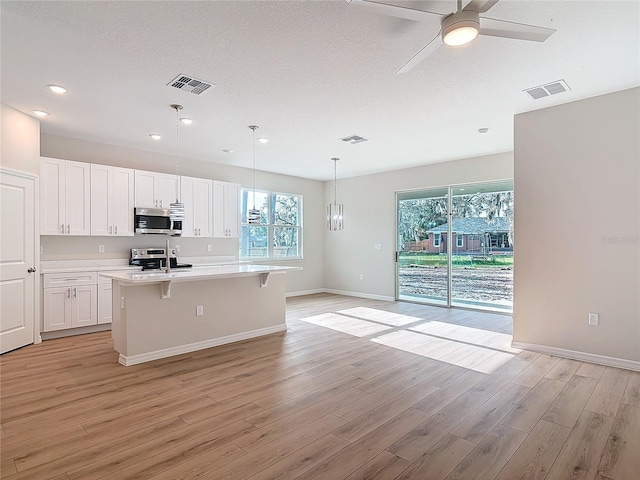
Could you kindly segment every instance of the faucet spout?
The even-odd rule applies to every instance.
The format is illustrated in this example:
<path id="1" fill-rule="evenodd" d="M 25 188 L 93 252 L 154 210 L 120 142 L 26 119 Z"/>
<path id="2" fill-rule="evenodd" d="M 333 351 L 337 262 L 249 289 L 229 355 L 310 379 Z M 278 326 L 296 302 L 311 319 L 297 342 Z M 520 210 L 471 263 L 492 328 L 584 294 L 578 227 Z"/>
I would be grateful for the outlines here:
<path id="1" fill-rule="evenodd" d="M 171 269 L 170 264 L 170 240 L 171 239 L 167 238 L 166 243 L 166 247 L 165 251 L 166 255 L 166 260 L 165 269 L 166 273 L 170 273 Z"/>

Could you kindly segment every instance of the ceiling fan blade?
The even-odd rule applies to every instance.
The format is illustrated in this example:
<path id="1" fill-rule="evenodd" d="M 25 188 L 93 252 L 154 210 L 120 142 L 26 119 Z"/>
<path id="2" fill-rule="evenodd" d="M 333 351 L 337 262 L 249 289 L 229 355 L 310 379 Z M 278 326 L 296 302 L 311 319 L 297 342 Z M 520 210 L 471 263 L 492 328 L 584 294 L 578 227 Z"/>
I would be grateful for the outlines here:
<path id="1" fill-rule="evenodd" d="M 444 15 L 440 13 L 413 9 L 401 6 L 391 5 L 370 0 L 346 0 L 351 5 L 364 8 L 370 11 L 390 16 L 416 21 L 428 21 L 432 20 L 432 16 L 443 17 Z"/>
<path id="2" fill-rule="evenodd" d="M 424 47 L 397 71 L 396 70 L 396 74 L 407 73 L 430 55 L 442 45 L 442 41 L 439 31 L 438 34 Z"/>
<path id="3" fill-rule="evenodd" d="M 553 34 L 557 30 L 549 28 L 494 19 L 481 17 L 479 34 L 483 35 L 532 41 L 543 42 Z"/>
<path id="4" fill-rule="evenodd" d="M 485 13 L 495 5 L 500 0 L 471 0 L 462 10 L 477 12 L 478 13 Z"/>

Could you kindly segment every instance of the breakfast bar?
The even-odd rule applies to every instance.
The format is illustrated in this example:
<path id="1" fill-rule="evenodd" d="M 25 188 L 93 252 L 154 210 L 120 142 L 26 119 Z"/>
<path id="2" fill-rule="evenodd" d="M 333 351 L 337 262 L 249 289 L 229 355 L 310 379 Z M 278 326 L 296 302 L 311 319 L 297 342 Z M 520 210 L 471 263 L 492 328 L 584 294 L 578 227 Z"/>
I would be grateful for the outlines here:
<path id="1" fill-rule="evenodd" d="M 104 273 L 100 275 L 113 281 L 113 308 L 112 335 L 115 349 L 119 354 L 119 363 L 127 366 L 286 330 L 285 314 L 286 272 L 300 269 L 300 267 L 237 264 L 197 268 L 167 272 L 142 272 Z"/>

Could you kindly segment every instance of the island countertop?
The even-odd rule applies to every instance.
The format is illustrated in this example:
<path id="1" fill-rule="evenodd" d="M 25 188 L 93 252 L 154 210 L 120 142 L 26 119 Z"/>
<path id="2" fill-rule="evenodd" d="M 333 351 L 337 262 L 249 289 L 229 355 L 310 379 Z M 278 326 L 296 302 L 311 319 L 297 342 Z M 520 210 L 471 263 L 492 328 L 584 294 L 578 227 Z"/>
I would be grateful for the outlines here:
<path id="1" fill-rule="evenodd" d="M 186 269 L 174 269 L 168 273 L 164 272 L 120 272 L 114 273 L 104 272 L 100 272 L 101 276 L 115 280 L 124 285 L 149 284 L 166 282 L 212 280 L 226 278 L 260 275 L 264 275 L 302 269 L 302 267 L 292 266 L 256 265 L 248 264 L 237 264 L 233 265 L 226 265 L 203 267 L 197 267 Z"/>

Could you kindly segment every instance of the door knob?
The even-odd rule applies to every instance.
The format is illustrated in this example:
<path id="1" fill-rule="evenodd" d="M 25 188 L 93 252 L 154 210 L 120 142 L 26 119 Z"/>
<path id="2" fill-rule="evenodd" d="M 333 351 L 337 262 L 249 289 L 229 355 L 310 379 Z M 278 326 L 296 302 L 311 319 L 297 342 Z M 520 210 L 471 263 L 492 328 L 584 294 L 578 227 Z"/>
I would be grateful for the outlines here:
<path id="1" fill-rule="evenodd" d="M 27 269 L 28 273 L 32 273 L 36 272 L 36 267 L 31 267 Z"/>

